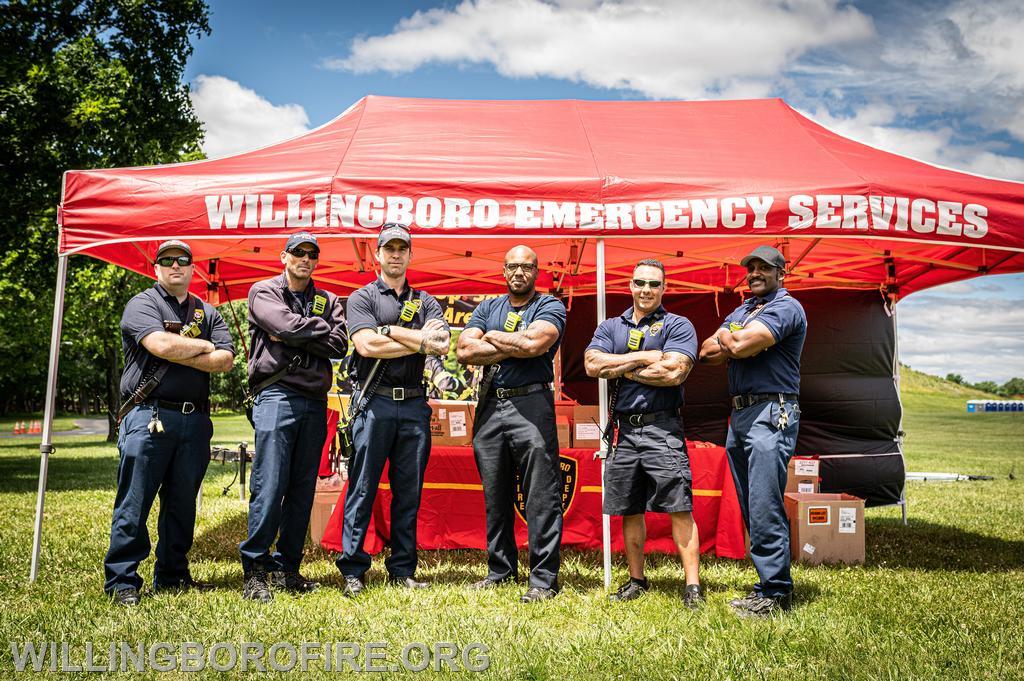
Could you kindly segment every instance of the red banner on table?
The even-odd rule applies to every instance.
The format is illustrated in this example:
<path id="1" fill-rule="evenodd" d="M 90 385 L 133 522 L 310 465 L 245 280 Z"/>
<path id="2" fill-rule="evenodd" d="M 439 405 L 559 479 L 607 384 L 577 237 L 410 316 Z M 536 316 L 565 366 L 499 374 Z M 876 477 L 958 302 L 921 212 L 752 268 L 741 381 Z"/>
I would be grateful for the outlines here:
<path id="1" fill-rule="evenodd" d="M 482 486 L 471 447 L 434 447 L 427 467 L 417 529 L 417 546 L 422 549 L 486 549 L 485 514 Z M 688 450 L 693 475 L 694 515 L 700 536 L 701 551 L 722 557 L 743 558 L 745 553 L 742 519 L 724 448 L 702 443 L 688 442 Z M 600 462 L 593 459 L 593 449 L 563 449 L 562 454 L 564 525 L 563 546 L 598 550 L 601 546 L 601 487 Z M 373 508 L 373 517 L 365 548 L 370 553 L 378 553 L 389 542 L 391 491 L 386 470 Z M 676 553 L 668 514 L 648 513 L 646 552 Z M 343 504 L 338 503 L 320 543 L 326 548 L 340 552 Z M 621 532 L 621 519 L 612 517 L 612 549 L 620 552 L 624 550 Z M 527 527 L 517 512 L 515 521 L 517 542 L 521 548 L 527 545 Z"/>

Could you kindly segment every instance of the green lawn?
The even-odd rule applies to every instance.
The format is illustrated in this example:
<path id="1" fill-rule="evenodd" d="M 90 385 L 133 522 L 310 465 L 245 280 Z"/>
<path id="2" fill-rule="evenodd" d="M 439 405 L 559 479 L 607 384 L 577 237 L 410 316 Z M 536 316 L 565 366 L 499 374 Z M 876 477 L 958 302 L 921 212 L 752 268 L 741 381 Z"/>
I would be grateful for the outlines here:
<path id="1" fill-rule="evenodd" d="M 304 598 L 280 595 L 266 608 L 241 601 L 237 544 L 245 532 L 245 509 L 234 486 L 226 497 L 220 492 L 232 479 L 233 467 L 212 463 L 204 488 L 203 506 L 192 556 L 195 574 L 222 586 L 214 593 L 150 596 L 134 611 L 112 607 L 102 593 L 102 567 L 114 490 L 116 451 L 96 437 L 62 437 L 51 463 L 41 577 L 36 585 L 26 587 L 38 466 L 37 445 L 0 439 L 0 639 L 0 676 L 11 676 L 13 665 L 9 642 L 62 640 L 72 642 L 72 660 L 81 663 L 86 640 L 105 650 L 108 642 L 264 642 L 382 641 L 390 644 L 384 664 L 397 664 L 402 646 L 411 642 L 486 643 L 490 668 L 480 676 L 494 679 L 579 678 L 1011 678 L 1024 676 L 1024 490 L 1020 479 L 1024 474 L 1024 414 L 966 415 L 959 388 L 908 373 L 903 382 L 908 470 L 993 474 L 994 481 L 908 484 L 910 525 L 903 527 L 896 507 L 868 510 L 866 566 L 795 568 L 798 606 L 784 618 L 765 622 L 739 621 L 725 603 L 748 588 L 754 573 L 745 562 L 709 559 L 702 566 L 710 603 L 704 610 L 693 614 L 680 607 L 681 572 L 670 558 L 653 557 L 649 575 L 656 588 L 642 600 L 621 606 L 608 603 L 602 587 L 600 554 L 567 552 L 563 567 L 564 593 L 552 601 L 525 608 L 516 602 L 521 586 L 484 593 L 468 592 L 463 585 L 485 573 L 483 552 L 426 552 L 420 574 L 436 584 L 427 593 L 404 593 L 382 586 L 383 570 L 375 565 L 369 590 L 357 602 L 341 598 L 337 572 L 323 551 L 309 548 L 304 570 L 327 587 Z M 214 443 L 236 444 L 252 437 L 244 417 L 217 418 Z M 615 582 L 624 578 L 623 559 L 616 556 Z M 142 566 L 148 580 L 152 560 Z"/>

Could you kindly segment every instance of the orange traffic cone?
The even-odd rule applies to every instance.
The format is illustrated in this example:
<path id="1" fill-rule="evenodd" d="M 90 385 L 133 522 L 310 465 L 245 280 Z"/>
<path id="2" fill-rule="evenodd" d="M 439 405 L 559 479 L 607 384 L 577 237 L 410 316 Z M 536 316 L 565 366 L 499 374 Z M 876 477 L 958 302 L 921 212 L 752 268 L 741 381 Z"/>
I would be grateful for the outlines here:
<path id="1" fill-rule="evenodd" d="M 41 421 L 33 421 L 31 425 L 30 432 L 34 434 L 41 433 Z"/>
<path id="2" fill-rule="evenodd" d="M 22 434 L 24 431 L 24 426 L 23 422 L 19 421 L 17 421 L 15 425 L 14 434 Z"/>

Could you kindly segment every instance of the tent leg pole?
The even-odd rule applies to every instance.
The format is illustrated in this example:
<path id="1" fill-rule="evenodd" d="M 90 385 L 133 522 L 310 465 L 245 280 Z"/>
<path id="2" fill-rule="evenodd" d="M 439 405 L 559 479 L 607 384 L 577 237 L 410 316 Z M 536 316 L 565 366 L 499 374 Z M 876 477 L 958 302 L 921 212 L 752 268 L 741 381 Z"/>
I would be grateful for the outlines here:
<path id="1" fill-rule="evenodd" d="M 904 477 L 906 470 L 905 460 L 903 456 L 903 411 L 901 388 L 901 370 L 897 307 L 898 301 L 893 300 L 891 317 L 893 326 L 894 338 L 893 376 L 900 408 L 900 418 L 896 444 L 904 465 Z M 899 502 L 901 509 L 903 524 L 908 525 L 908 518 L 906 492 L 906 480 L 904 479 Z"/>
<path id="2" fill-rule="evenodd" d="M 598 238 L 596 251 L 597 287 L 597 323 L 601 324 L 606 318 L 605 242 L 603 238 Z M 603 574 L 605 590 L 611 590 L 611 543 L 610 516 L 602 513 Z M 599 384 L 599 410 L 601 430 L 603 434 L 607 426 L 608 416 L 608 383 L 607 379 L 600 379 Z M 601 461 L 601 492 L 603 505 L 605 492 L 604 485 L 605 458 L 608 454 L 605 443 L 601 443 L 602 450 L 599 454 Z"/>
<path id="3" fill-rule="evenodd" d="M 40 450 L 40 468 L 37 495 L 32 552 L 29 582 L 33 583 L 37 579 L 40 556 L 42 524 L 47 483 L 49 456 L 54 450 L 52 443 L 52 429 L 55 406 L 57 376 L 68 261 L 68 255 L 59 255 L 54 302 L 48 369 L 48 378 Z"/>

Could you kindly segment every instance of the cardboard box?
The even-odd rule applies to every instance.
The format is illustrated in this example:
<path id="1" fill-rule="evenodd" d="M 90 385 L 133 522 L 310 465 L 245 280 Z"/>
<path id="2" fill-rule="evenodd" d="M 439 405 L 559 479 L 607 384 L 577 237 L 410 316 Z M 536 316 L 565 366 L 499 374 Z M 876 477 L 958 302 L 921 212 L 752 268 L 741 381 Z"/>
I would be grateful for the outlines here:
<path id="1" fill-rule="evenodd" d="M 570 421 L 568 417 L 564 416 L 556 416 L 556 426 L 557 430 L 559 447 L 565 449 L 569 448 L 571 443 L 570 432 Z"/>
<path id="2" fill-rule="evenodd" d="M 431 399 L 430 404 L 432 411 L 430 425 L 432 444 L 442 446 L 471 446 L 473 430 L 472 426 L 475 413 L 475 402 L 444 400 L 436 401 Z"/>
<path id="3" fill-rule="evenodd" d="M 789 462 L 787 472 L 787 478 L 786 493 L 820 493 L 820 463 L 818 459 L 806 457 L 792 457 Z"/>
<path id="4" fill-rule="evenodd" d="M 813 565 L 828 563 L 854 564 L 865 562 L 864 500 L 847 494 L 812 494 L 786 493 L 785 504 L 791 528 L 791 555 L 795 561 Z"/>
<path id="5" fill-rule="evenodd" d="M 601 442 L 600 415 L 598 406 L 578 405 L 573 410 L 572 447 L 577 448 L 592 448 L 596 450 L 600 448 Z"/>
<path id="6" fill-rule="evenodd" d="M 310 530 L 310 536 L 314 544 L 321 545 L 322 538 L 328 522 L 334 511 L 337 504 L 343 501 L 341 497 L 343 489 L 320 491 L 315 493 L 309 526 Z"/>

